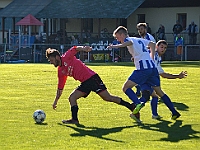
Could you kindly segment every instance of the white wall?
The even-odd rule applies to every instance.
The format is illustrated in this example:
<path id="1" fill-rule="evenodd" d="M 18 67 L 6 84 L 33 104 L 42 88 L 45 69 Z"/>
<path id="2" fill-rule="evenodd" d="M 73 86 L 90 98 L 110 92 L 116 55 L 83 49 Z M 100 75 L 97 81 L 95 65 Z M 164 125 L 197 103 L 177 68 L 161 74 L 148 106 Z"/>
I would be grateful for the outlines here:
<path id="1" fill-rule="evenodd" d="M 183 7 L 177 8 L 177 7 L 175 8 L 139 8 L 129 17 L 131 24 L 134 24 L 135 26 L 136 27 L 137 21 L 137 14 L 145 14 L 146 17 L 145 18 L 146 22 L 148 22 L 151 28 L 153 33 L 156 32 L 159 27 L 159 24 L 163 24 L 165 27 L 166 33 L 171 33 L 172 31 L 173 26 L 176 22 L 178 13 L 186 13 L 187 15 L 187 26 L 191 23 L 192 19 L 199 27 L 200 19 L 199 21 L 200 11 L 200 7 Z M 135 29 L 136 32 L 136 28 L 135 27 Z"/>

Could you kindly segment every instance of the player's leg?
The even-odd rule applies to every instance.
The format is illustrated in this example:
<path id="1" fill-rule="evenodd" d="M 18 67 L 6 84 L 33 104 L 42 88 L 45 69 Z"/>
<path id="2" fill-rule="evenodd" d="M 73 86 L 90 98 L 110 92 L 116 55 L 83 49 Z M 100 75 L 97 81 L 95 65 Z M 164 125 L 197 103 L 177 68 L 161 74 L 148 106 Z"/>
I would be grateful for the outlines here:
<path id="1" fill-rule="evenodd" d="M 128 99 L 131 99 L 135 105 L 140 104 L 141 103 L 138 98 L 136 94 L 132 89 L 133 87 L 137 85 L 136 83 L 130 80 L 127 80 L 124 84 L 122 89 L 125 94 L 130 98 Z"/>
<path id="2" fill-rule="evenodd" d="M 117 96 L 111 95 L 106 89 L 102 91 L 97 93 L 102 99 L 108 102 L 113 102 L 121 105 L 126 107 L 131 111 L 133 111 L 134 107 L 133 105 L 128 102 L 125 101 L 121 98 Z"/>
<path id="3" fill-rule="evenodd" d="M 174 120 L 180 117 L 181 116 L 179 112 L 177 112 L 177 111 L 174 107 L 173 102 L 172 104 L 170 97 L 169 99 L 168 95 L 163 92 L 160 86 L 156 86 L 158 87 L 153 87 L 156 93 L 163 101 L 168 108 L 172 113 L 172 119 Z"/>
<path id="4" fill-rule="evenodd" d="M 66 124 L 79 124 L 78 115 L 78 109 L 79 109 L 78 107 L 77 100 L 82 97 L 86 97 L 86 93 L 83 92 L 76 89 L 70 94 L 69 98 L 69 102 L 71 107 L 71 112 L 72 118 L 68 120 L 63 120 L 62 122 Z"/>
<path id="5" fill-rule="evenodd" d="M 140 85 L 136 85 L 135 88 L 136 86 L 136 94 L 139 98 L 141 95 L 141 89 Z"/>
<path id="6" fill-rule="evenodd" d="M 96 93 L 104 100 L 108 102 L 113 102 L 126 107 L 132 112 L 134 110 L 135 106 L 135 105 L 134 103 L 130 104 L 130 103 L 125 101 L 121 98 L 120 97 L 111 95 L 107 90 L 108 89 L 105 89 Z M 134 115 L 135 117 L 134 121 L 135 119 L 137 122 L 141 122 L 140 119 L 140 113 L 138 113 Z"/>
<path id="7" fill-rule="evenodd" d="M 157 108 L 158 106 L 158 96 L 155 92 L 154 90 L 152 94 L 151 93 L 152 98 L 150 102 L 151 106 L 152 115 L 152 119 L 160 119 L 161 118 L 158 114 Z"/>

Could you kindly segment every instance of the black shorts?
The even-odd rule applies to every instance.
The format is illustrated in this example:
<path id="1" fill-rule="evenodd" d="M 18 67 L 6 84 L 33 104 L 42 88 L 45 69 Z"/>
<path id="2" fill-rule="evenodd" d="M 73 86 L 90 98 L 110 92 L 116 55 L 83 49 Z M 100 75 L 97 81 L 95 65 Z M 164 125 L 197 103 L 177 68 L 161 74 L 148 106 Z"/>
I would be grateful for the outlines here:
<path id="1" fill-rule="evenodd" d="M 90 93 L 92 91 L 97 93 L 97 94 L 107 89 L 103 82 L 99 76 L 100 75 L 96 74 L 94 75 L 87 80 L 83 82 L 82 82 L 80 86 L 78 86 L 76 90 L 78 90 L 86 94 L 85 95 L 84 97 L 87 97 Z"/>

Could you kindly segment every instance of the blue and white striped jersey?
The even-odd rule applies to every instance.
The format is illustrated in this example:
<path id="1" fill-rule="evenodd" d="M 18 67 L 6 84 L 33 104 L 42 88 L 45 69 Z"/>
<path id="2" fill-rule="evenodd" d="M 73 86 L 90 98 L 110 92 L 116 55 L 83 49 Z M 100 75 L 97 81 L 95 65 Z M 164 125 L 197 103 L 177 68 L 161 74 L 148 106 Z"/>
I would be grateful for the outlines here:
<path id="1" fill-rule="evenodd" d="M 154 62 L 156 66 L 159 73 L 159 74 L 164 73 L 164 71 L 161 66 L 162 59 L 159 55 L 157 51 L 156 50 L 154 58 Z"/>
<path id="2" fill-rule="evenodd" d="M 131 41 L 133 44 L 129 46 L 127 46 L 129 52 L 132 56 L 133 58 L 134 56 L 134 63 L 137 70 L 149 69 L 150 68 L 155 68 L 155 65 L 152 59 L 149 54 L 149 51 L 146 46 L 148 45 L 150 41 L 145 39 L 133 37 L 128 37 L 125 39 L 125 43 L 127 41 Z"/>

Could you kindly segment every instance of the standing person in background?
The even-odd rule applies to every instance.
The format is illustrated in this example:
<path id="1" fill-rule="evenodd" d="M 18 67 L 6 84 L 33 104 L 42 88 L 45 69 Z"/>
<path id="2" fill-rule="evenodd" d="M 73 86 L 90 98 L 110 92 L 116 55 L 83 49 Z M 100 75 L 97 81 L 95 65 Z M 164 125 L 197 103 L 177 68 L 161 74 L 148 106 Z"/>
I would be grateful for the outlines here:
<path id="1" fill-rule="evenodd" d="M 183 28 L 179 21 L 177 19 L 176 24 L 175 23 L 173 27 L 173 31 L 174 41 L 176 37 L 176 36 L 182 32 L 183 30 Z"/>
<path id="2" fill-rule="evenodd" d="M 78 45 L 78 41 L 75 37 L 75 36 L 72 35 L 71 38 L 71 46 L 77 46 Z"/>
<path id="3" fill-rule="evenodd" d="M 157 32 L 158 36 L 158 40 L 165 40 L 165 28 L 161 23 L 160 26 Z"/>
<path id="4" fill-rule="evenodd" d="M 182 60 L 183 47 L 184 41 L 183 37 L 182 37 L 179 33 L 175 39 L 175 47 L 177 54 L 177 58 L 178 60 Z"/>
<path id="5" fill-rule="evenodd" d="M 189 26 L 188 26 L 187 30 L 189 37 L 189 44 L 194 45 L 196 44 L 197 39 L 198 27 L 194 22 L 193 20 Z"/>
<path id="6" fill-rule="evenodd" d="M 105 85 L 101 79 L 98 74 L 89 68 L 81 61 L 75 57 L 76 53 L 80 51 L 88 52 L 92 50 L 92 47 L 86 46 L 73 46 L 61 56 L 58 50 L 49 48 L 46 51 L 46 57 L 50 63 L 54 65 L 56 67 L 58 67 L 58 84 L 57 93 L 52 106 L 54 110 L 55 109 L 57 108 L 57 104 L 59 99 L 62 94 L 66 81 L 68 77 L 72 77 L 76 80 L 80 81 L 82 83 L 70 94 L 69 98 L 69 102 L 71 107 L 71 112 L 72 118 L 68 120 L 61 121 L 65 124 L 79 124 L 78 115 L 78 107 L 77 100 L 82 97 L 86 98 L 90 93 L 91 91 L 95 92 L 104 100 L 108 102 L 113 102 L 120 105 L 124 106 L 130 110 L 132 112 L 135 107 L 135 105 L 129 103 L 123 100 L 120 97 L 111 95 L 108 91 Z M 137 118 L 139 117 L 138 115 Z"/>

